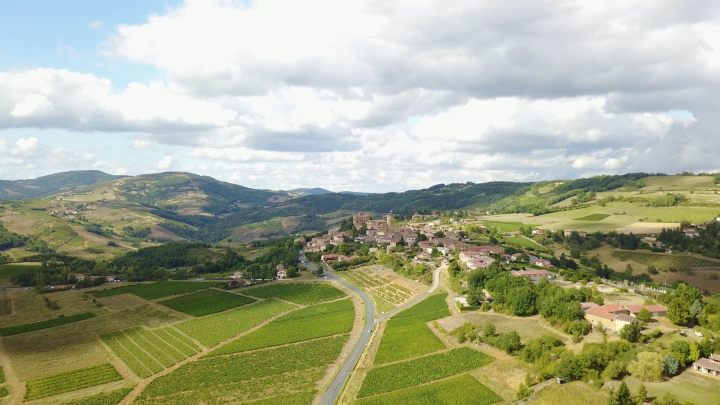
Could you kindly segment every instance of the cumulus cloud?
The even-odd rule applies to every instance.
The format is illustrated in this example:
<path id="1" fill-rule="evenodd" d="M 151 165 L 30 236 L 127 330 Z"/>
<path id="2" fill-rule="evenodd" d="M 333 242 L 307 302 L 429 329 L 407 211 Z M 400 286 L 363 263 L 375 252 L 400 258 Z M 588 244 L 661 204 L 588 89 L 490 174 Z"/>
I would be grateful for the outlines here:
<path id="1" fill-rule="evenodd" d="M 165 170 L 169 169 L 172 165 L 173 163 L 173 157 L 169 155 L 166 155 L 157 163 L 156 168 L 160 170 Z"/>

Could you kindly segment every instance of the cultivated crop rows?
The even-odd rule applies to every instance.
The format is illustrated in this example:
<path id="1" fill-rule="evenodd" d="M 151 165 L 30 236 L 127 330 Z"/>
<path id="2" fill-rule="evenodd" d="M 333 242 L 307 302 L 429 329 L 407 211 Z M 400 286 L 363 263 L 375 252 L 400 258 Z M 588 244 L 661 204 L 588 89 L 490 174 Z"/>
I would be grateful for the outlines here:
<path id="1" fill-rule="evenodd" d="M 400 403 L 408 403 L 416 405 L 461 404 L 487 405 L 502 401 L 502 398 L 467 374 L 463 374 L 448 379 L 414 387 L 407 388 L 358 400 L 357 405 L 392 405 Z"/>
<path id="2" fill-rule="evenodd" d="M 123 379 L 111 364 L 103 364 L 98 366 L 77 370 L 27 382 L 25 400 L 33 400 L 47 397 L 115 381 Z"/>
<path id="3" fill-rule="evenodd" d="M 338 299 L 344 297 L 344 293 L 331 285 L 312 283 L 276 283 L 265 286 L 244 290 L 244 294 L 260 298 L 280 298 L 297 304 L 308 305 Z"/>
<path id="4" fill-rule="evenodd" d="M 687 255 L 682 255 L 678 254 L 672 255 L 652 253 L 627 251 L 615 251 L 612 255 L 624 260 L 630 260 L 648 266 L 652 266 L 664 269 L 672 268 L 681 269 L 687 269 L 699 267 L 720 267 L 720 261 L 705 259 Z"/>
<path id="5" fill-rule="evenodd" d="M 0 329 L 0 335 L 4 336 L 8 336 L 40 330 L 63 325 L 88 319 L 97 316 L 93 313 L 88 312 L 55 318 L 43 321 L 1 328 Z"/>
<path id="6" fill-rule="evenodd" d="M 394 283 L 390 280 L 378 274 L 374 274 L 368 271 L 362 270 L 350 270 L 345 275 L 350 281 L 382 299 L 394 305 L 398 305 L 407 300 L 412 296 L 412 292 L 408 289 Z"/>
<path id="7" fill-rule="evenodd" d="M 216 283 L 212 282 L 196 281 L 166 281 L 162 282 L 137 284 L 101 290 L 91 292 L 95 297 L 104 297 L 122 294 L 133 294 L 145 299 L 152 300 L 171 296 L 184 294 L 213 287 Z"/>
<path id="8" fill-rule="evenodd" d="M 139 328 L 128 329 L 101 336 L 103 340 L 112 350 L 120 358 L 140 377 L 147 377 L 175 364 L 198 352 L 199 348 L 190 340 L 171 327 L 167 327 L 162 329 L 150 330 Z"/>
<path id="9" fill-rule="evenodd" d="M 201 316 L 223 311 L 255 302 L 255 299 L 236 294 L 213 289 L 207 289 L 158 302 L 161 304 L 176 310 L 182 312 L 195 316 Z"/>

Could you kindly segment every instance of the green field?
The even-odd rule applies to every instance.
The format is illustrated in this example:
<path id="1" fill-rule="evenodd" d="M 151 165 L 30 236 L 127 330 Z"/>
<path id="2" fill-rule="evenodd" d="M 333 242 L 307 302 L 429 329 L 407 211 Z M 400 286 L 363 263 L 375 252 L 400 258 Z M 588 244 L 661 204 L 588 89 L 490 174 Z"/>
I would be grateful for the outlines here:
<path id="1" fill-rule="evenodd" d="M 218 283 L 213 282 L 183 281 L 164 281 L 162 282 L 136 284 L 113 288 L 100 290 L 91 292 L 95 297 L 105 297 L 123 294 L 133 294 L 145 299 L 152 300 L 171 296 L 184 294 L 212 287 Z"/>
<path id="2" fill-rule="evenodd" d="M 124 388 L 117 390 L 98 394 L 88 397 L 82 399 L 65 402 L 61 405 L 115 405 L 119 403 L 129 394 L 133 387 L 128 388 Z"/>
<path id="3" fill-rule="evenodd" d="M 136 403 L 141 404 L 184 404 L 207 403 L 248 402 L 252 400 L 262 400 L 266 403 L 297 403 L 287 401 L 290 397 L 295 401 L 302 399 L 306 404 L 308 398 L 312 399 L 316 392 L 316 381 L 322 378 L 328 365 L 335 361 L 347 339 L 347 335 L 330 337 L 296 344 L 233 355 L 208 358 L 186 364 L 168 375 L 156 379 L 144 390 Z"/>
<path id="4" fill-rule="evenodd" d="M 416 386 L 362 399 L 356 402 L 360 405 L 391 405 L 403 403 L 418 405 L 487 405 L 502 401 L 500 397 L 468 374 L 462 375 L 424 385 Z"/>
<path id="5" fill-rule="evenodd" d="M 209 356 L 216 356 L 291 343 L 349 332 L 352 328 L 354 316 L 354 306 L 352 300 L 346 299 L 344 300 L 311 306 L 294 311 L 275 320 L 264 327 L 210 353 Z"/>
<path id="6" fill-rule="evenodd" d="M 375 357 L 375 363 L 379 364 L 406 359 L 430 353 L 444 349 L 445 345 L 439 340 L 427 326 L 427 322 L 450 315 L 444 294 L 436 294 L 408 309 L 397 314 L 388 321 Z"/>
<path id="7" fill-rule="evenodd" d="M 63 316 L 56 318 L 43 321 L 1 328 L 0 329 L 0 335 L 4 336 L 8 336 L 40 330 L 85 320 L 97 316 L 93 313 L 88 312 L 67 316 Z"/>
<path id="8" fill-rule="evenodd" d="M 552 251 L 544 246 L 538 243 L 531 239 L 523 237 L 516 237 L 506 236 L 502 238 L 505 243 L 528 249 L 533 250 L 540 252 L 546 252 L 550 253 Z"/>
<path id="9" fill-rule="evenodd" d="M 247 306 L 211 315 L 196 319 L 189 320 L 175 325 L 178 329 L 200 342 L 204 345 L 210 347 L 214 346 L 221 342 L 258 325 L 272 317 L 295 308 L 290 304 L 280 301 L 272 299 Z"/>
<path id="10" fill-rule="evenodd" d="M 687 269 L 699 267 L 720 267 L 720 261 L 708 259 L 682 254 L 666 254 L 634 251 L 616 250 L 611 255 L 625 261 L 630 260 L 646 266 L 654 266 L 661 269 L 675 268 L 678 269 Z"/>
<path id="11" fill-rule="evenodd" d="M 43 267 L 39 264 L 15 263 L 10 264 L 6 264 L 0 265 L 0 279 L 9 279 L 20 274 L 38 271 Z"/>
<path id="12" fill-rule="evenodd" d="M 176 310 L 182 312 L 195 316 L 201 316 L 223 311 L 255 302 L 255 299 L 235 294 L 214 289 L 208 289 L 195 292 L 182 296 L 158 302 L 161 304 Z"/>
<path id="13" fill-rule="evenodd" d="M 171 327 L 161 329 L 151 330 L 140 328 L 134 328 L 120 331 L 110 334 L 103 335 L 102 339 L 111 349 L 120 358 L 140 377 L 148 377 L 185 359 L 198 352 L 199 348 L 189 339 L 180 334 Z"/>
<path id="14" fill-rule="evenodd" d="M 600 221 L 610 216 L 610 214 L 596 213 L 594 214 L 586 215 L 586 216 L 579 218 L 575 219 L 578 221 Z"/>
<path id="15" fill-rule="evenodd" d="M 522 228 L 535 227 L 535 225 L 529 224 L 525 224 L 521 222 L 509 222 L 501 221 L 481 220 L 480 222 L 489 228 L 495 228 L 498 232 L 502 233 L 507 232 L 514 232 L 518 231 Z"/>
<path id="16" fill-rule="evenodd" d="M 359 398 L 375 395 L 417 385 L 444 378 L 478 368 L 491 362 L 493 358 L 469 348 L 464 347 L 440 353 L 375 368 L 369 371 L 358 394 Z"/>
<path id="17" fill-rule="evenodd" d="M 343 292 L 332 286 L 327 284 L 313 283 L 274 283 L 269 285 L 243 290 L 243 293 L 252 296 L 262 298 L 279 298 L 303 305 L 309 305 L 341 298 L 345 296 Z"/>
<path id="18" fill-rule="evenodd" d="M 40 399 L 59 394 L 116 381 L 123 379 L 111 364 L 104 364 L 98 366 L 77 370 L 27 382 L 26 387 L 25 400 L 31 400 Z"/>

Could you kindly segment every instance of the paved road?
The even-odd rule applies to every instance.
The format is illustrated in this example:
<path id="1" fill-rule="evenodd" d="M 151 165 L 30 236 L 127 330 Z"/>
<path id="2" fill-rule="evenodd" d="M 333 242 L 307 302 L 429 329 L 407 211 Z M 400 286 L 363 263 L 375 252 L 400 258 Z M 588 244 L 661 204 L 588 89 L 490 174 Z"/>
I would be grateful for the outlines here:
<path id="1" fill-rule="evenodd" d="M 324 266 L 326 277 L 339 283 L 348 288 L 360 296 L 365 304 L 366 312 L 365 323 L 362 330 L 361 335 L 348 357 L 321 400 L 321 405 L 334 405 L 337 401 L 345 385 L 366 347 L 370 339 L 375 323 L 375 307 L 373 302 L 367 294 L 354 285 L 347 282 L 333 273 L 328 266 Z"/>

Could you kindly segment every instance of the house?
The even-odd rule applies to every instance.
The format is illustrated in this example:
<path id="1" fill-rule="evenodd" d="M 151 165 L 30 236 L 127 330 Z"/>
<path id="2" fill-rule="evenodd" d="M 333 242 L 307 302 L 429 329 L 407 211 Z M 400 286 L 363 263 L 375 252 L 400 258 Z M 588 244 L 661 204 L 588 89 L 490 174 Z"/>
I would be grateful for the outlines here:
<path id="1" fill-rule="evenodd" d="M 282 264 L 278 264 L 276 267 L 276 278 L 279 280 L 286 279 L 287 277 L 287 271 Z"/>
<path id="2" fill-rule="evenodd" d="M 465 262 L 469 269 L 473 270 L 481 268 L 487 268 L 496 260 L 488 256 L 482 256 L 480 257 L 473 257 L 469 259 L 469 260 Z"/>
<path id="3" fill-rule="evenodd" d="M 338 255 L 334 254 L 325 254 L 321 256 L 321 261 L 326 263 L 338 260 Z"/>
<path id="4" fill-rule="evenodd" d="M 701 358 L 696 361 L 692 364 L 692 370 L 699 373 L 715 377 L 720 378 L 720 355 L 716 354 L 712 354 L 709 358 Z"/>
<path id="5" fill-rule="evenodd" d="M 232 276 L 231 278 L 234 280 L 238 280 L 243 279 L 243 277 L 244 273 L 241 271 L 235 271 Z"/>
<path id="6" fill-rule="evenodd" d="M 430 261 L 432 260 L 432 256 L 430 253 L 424 252 L 419 252 L 415 257 L 415 261 Z"/>
<path id="7" fill-rule="evenodd" d="M 535 260 L 531 261 L 531 264 L 535 266 L 547 268 L 553 267 L 553 266 L 550 261 L 545 259 L 539 258 L 535 258 Z"/>
<path id="8" fill-rule="evenodd" d="M 546 270 L 527 269 L 520 271 L 511 271 L 511 275 L 515 276 L 526 277 L 532 281 L 536 283 L 543 279 L 550 279 L 554 278 L 554 274 Z"/>
<path id="9" fill-rule="evenodd" d="M 596 327 L 601 324 L 606 328 L 618 331 L 628 324 L 638 322 L 637 315 L 643 308 L 647 309 L 653 317 L 665 316 L 667 311 L 664 306 L 655 304 L 647 305 L 630 305 L 606 304 L 601 306 L 593 305 L 589 303 L 582 303 L 581 307 L 585 313 L 585 319 Z"/>

